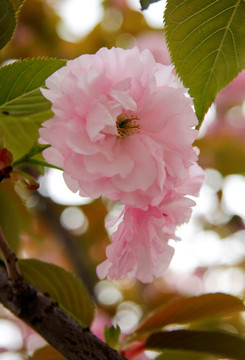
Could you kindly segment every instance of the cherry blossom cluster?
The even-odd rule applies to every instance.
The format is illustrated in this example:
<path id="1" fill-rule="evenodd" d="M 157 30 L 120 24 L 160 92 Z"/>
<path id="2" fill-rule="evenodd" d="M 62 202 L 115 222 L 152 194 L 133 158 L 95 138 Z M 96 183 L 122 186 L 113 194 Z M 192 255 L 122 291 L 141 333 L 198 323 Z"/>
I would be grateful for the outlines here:
<path id="1" fill-rule="evenodd" d="M 41 89 L 44 96 L 52 102 L 53 117 L 41 125 L 39 142 L 52 145 L 43 152 L 45 159 L 52 164 L 63 168 L 65 183 L 74 192 L 79 191 L 80 195 L 96 198 L 102 195 L 114 201 L 121 201 L 125 206 L 119 218 L 109 222 L 106 226 L 111 226 L 115 221 L 120 221 L 118 228 L 112 235 L 112 242 L 106 250 L 107 259 L 96 268 L 99 278 L 119 279 L 126 276 L 135 277 L 146 283 L 162 275 L 170 263 L 174 250 L 168 243 L 170 239 L 176 239 L 176 227 L 189 220 L 194 202 L 188 196 L 197 196 L 204 178 L 203 170 L 197 165 L 198 151 L 192 145 L 197 135 L 197 120 L 192 108 L 192 100 L 186 96 L 187 90 L 179 85 L 173 71 L 173 67 L 157 63 L 148 49 L 141 52 L 136 48 L 128 50 L 117 48 L 103 48 L 93 55 L 83 55 L 69 62 L 46 80 L 47 89 Z"/>

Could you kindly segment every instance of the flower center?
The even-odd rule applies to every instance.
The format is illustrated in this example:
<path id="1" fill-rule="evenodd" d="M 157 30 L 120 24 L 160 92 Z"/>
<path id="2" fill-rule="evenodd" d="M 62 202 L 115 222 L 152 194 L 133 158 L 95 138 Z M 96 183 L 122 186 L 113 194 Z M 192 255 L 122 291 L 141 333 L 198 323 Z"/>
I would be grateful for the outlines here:
<path id="1" fill-rule="evenodd" d="M 117 116 L 116 124 L 118 135 L 123 138 L 126 136 L 132 135 L 136 134 L 140 132 L 140 126 L 139 122 L 140 120 L 137 116 L 133 115 L 130 115 L 126 113 L 122 113 Z"/>

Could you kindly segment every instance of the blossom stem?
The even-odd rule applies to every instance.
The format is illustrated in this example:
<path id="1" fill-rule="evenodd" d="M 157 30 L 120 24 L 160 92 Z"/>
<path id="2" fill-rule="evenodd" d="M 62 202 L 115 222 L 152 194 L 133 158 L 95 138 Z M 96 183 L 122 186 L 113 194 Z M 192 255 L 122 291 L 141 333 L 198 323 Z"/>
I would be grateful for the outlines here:
<path id="1" fill-rule="evenodd" d="M 49 145 L 40 145 L 35 143 L 29 151 L 24 155 L 18 159 L 14 161 L 13 166 L 14 167 L 15 167 L 24 163 L 26 163 L 30 162 L 31 158 L 36 155 L 40 153 L 47 148 L 51 146 Z"/>

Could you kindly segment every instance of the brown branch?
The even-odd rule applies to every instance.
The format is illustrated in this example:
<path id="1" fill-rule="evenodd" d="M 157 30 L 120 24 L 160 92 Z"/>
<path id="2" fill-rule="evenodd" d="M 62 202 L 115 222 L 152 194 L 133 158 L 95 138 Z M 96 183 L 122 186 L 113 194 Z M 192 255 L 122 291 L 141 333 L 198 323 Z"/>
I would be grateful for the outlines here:
<path id="1" fill-rule="evenodd" d="M 0 302 L 14 314 L 25 322 L 36 331 L 48 342 L 69 360 L 125 360 L 124 357 L 104 343 L 91 333 L 89 329 L 82 326 L 77 322 L 48 297 L 23 280 L 22 286 L 15 288 L 9 278 L 6 270 L 2 264 L 0 264 Z"/>
<path id="2" fill-rule="evenodd" d="M 18 260 L 16 255 L 10 248 L 0 227 L 0 250 L 2 254 L 8 273 L 9 278 L 14 287 L 23 285 L 23 278 L 20 272 L 18 265 Z"/>
<path id="3" fill-rule="evenodd" d="M 126 359 L 118 353 L 92 334 L 89 329 L 82 326 L 63 310 L 57 304 L 34 287 L 26 282 L 22 276 L 19 269 L 16 255 L 11 250 L 0 228 L 0 250 L 4 258 L 6 269 L 0 262 L 0 302 L 14 314 L 25 322 L 36 331 L 55 348 L 69 360 L 122 360 Z"/>

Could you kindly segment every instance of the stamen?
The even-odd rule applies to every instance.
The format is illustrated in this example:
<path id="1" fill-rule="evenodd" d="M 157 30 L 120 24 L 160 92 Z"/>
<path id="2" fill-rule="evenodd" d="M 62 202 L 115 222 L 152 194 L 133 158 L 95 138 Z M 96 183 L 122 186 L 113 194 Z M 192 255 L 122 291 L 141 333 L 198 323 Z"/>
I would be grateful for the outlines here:
<path id="1" fill-rule="evenodd" d="M 136 134 L 140 132 L 140 126 L 139 122 L 140 120 L 137 116 L 133 115 L 129 115 L 125 113 L 122 113 L 117 116 L 116 124 L 118 135 L 123 138 L 126 136 L 128 136 Z"/>

